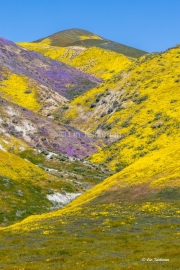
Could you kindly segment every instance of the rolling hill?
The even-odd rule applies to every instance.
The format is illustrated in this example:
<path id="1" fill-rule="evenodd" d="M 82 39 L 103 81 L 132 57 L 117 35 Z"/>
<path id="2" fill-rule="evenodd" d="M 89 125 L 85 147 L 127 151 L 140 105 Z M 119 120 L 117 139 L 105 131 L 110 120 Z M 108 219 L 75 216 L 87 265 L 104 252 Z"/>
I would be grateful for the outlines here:
<path id="1" fill-rule="evenodd" d="M 173 143 L 163 150 L 159 150 L 139 159 L 139 160 L 119 173 L 114 175 L 81 196 L 63 209 L 52 213 L 39 216 L 33 216 L 26 219 L 22 222 L 0 230 L 1 234 L 0 239 L 3 244 L 6 238 L 6 246 L 1 245 L 2 255 L 0 261 L 2 267 L 28 267 L 31 263 L 31 269 L 39 269 L 51 267 L 51 269 L 56 269 L 60 264 L 62 269 L 89 269 L 102 268 L 106 265 L 106 269 L 141 269 L 147 265 L 147 259 L 152 258 L 150 269 L 155 269 L 159 264 L 158 269 L 178 269 L 179 262 L 178 258 L 179 250 L 179 244 L 178 240 L 179 232 L 179 161 L 180 149 L 178 140 Z M 6 255 L 7 249 L 11 256 Z M 15 247 L 18 252 L 14 253 Z M 149 243 L 144 246 L 144 242 Z"/>
<path id="2" fill-rule="evenodd" d="M 116 52 L 122 54 L 126 55 L 125 56 L 137 58 L 147 53 L 147 52 L 127 46 L 116 42 L 114 42 L 104 38 L 85 30 L 79 29 L 70 29 L 68 30 L 64 30 L 44 38 L 34 41 L 36 43 L 38 42 L 53 46 L 63 47 L 72 46 L 78 46 L 87 48 L 96 47 Z"/>
<path id="3" fill-rule="evenodd" d="M 1 203 L 0 220 L 0 224 L 4 226 L 13 223 L 33 214 L 48 212 L 55 208 L 59 208 L 77 196 L 101 181 L 111 173 L 106 166 L 102 167 L 97 166 L 89 162 L 84 162 L 83 158 L 97 150 L 99 147 L 100 143 L 94 139 L 87 136 L 81 132 L 69 126 L 62 125 L 58 125 L 51 120 L 1 98 L 0 101 L 1 107 L 0 130 L 0 184 L 1 190 L 0 199 Z"/>
<path id="4" fill-rule="evenodd" d="M 83 159 L 88 155 L 91 154 L 102 146 L 101 142 L 87 136 L 80 131 L 72 127 L 62 124 L 56 124 L 51 117 L 51 112 L 61 104 L 65 102 L 79 91 L 85 91 L 102 81 L 83 73 L 62 63 L 53 60 L 18 46 L 12 42 L 1 38 L 0 41 L 0 157 L 1 161 L 0 170 L 0 184 L 2 192 L 0 196 L 1 203 L 0 224 L 4 226 L 22 219 L 32 214 L 51 211 L 54 207 L 58 208 L 62 206 L 97 183 L 101 182 L 110 172 L 107 167 L 101 168 L 89 162 L 84 163 Z"/>
<path id="5" fill-rule="evenodd" d="M 174 138 L 179 136 L 178 130 L 180 126 L 179 121 L 179 102 L 180 98 L 179 87 L 179 61 L 180 47 L 175 47 L 161 54 L 154 54 L 142 57 L 125 70 L 99 86 L 87 92 L 87 93 L 67 104 L 65 110 L 63 107 L 55 113 L 56 120 L 62 114 L 61 120 L 82 130 L 88 134 L 93 134 L 104 139 L 109 145 L 91 157 L 91 161 L 96 162 L 99 164 L 108 163 L 112 169 L 118 171 L 131 164 L 141 157 L 146 155 L 150 152 L 160 149 L 172 142 Z"/>
<path id="6" fill-rule="evenodd" d="M 111 51 L 95 47 L 87 48 L 76 47 L 78 46 L 62 47 L 49 46 L 39 43 L 17 43 L 21 46 L 25 48 L 42 54 L 50 58 L 58 61 L 63 62 L 81 71 L 92 75 L 96 77 L 101 79 L 106 80 L 112 77 L 117 74 L 124 69 L 126 69 L 128 66 L 134 59 L 130 58 L 118 53 Z"/>
<path id="7" fill-rule="evenodd" d="M 92 88 L 102 81 L 94 77 L 81 72 L 63 63 L 54 61 L 35 52 L 29 51 L 5 39 L 1 38 L 0 41 L 0 51 L 1 77 L 1 84 L 0 86 L 1 96 L 13 101 L 22 106 L 24 101 L 30 104 L 30 108 L 37 111 L 42 107 L 40 103 L 47 103 L 48 108 L 51 104 L 55 106 L 59 103 L 63 103 L 68 99 L 70 99 Z M 20 84 L 21 86 L 20 91 L 16 91 Z M 14 91 L 10 91 L 13 87 Z"/>

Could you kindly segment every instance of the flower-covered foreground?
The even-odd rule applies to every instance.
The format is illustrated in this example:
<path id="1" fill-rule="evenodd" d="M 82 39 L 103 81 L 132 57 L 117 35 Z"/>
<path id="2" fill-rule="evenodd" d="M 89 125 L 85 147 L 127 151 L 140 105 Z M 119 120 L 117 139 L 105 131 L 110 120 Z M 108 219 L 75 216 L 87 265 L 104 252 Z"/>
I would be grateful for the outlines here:
<path id="1" fill-rule="evenodd" d="M 36 215 L 28 220 L 11 228 L 1 231 L 0 241 L 1 252 L 0 267 L 4 269 L 79 269 L 85 270 L 88 269 L 107 269 L 111 270 L 128 269 L 178 269 L 179 265 L 179 232 L 178 228 L 179 222 L 179 204 L 170 202 L 166 203 L 154 202 L 137 203 L 119 202 L 120 203 L 97 204 L 74 209 L 73 210 L 55 214 L 48 217 L 42 217 L 36 219 Z M 142 262 L 142 258 L 157 258 L 167 260 L 163 262 Z"/>
<path id="2" fill-rule="evenodd" d="M 179 240 L 179 213 L 179 197 L 180 193 L 178 164 L 174 164 L 174 160 L 171 153 L 176 149 L 176 154 L 175 159 L 179 161 L 180 148 L 176 143 L 174 150 L 172 145 L 169 151 L 159 152 L 157 156 L 150 155 L 141 159 L 121 172 L 109 178 L 92 189 L 88 191 L 62 210 L 49 214 L 38 216 L 32 216 L 21 222 L 1 230 L 1 266 L 5 269 L 21 269 L 19 268 L 30 269 L 112 269 L 178 269 L 179 265 L 179 253 L 180 249 Z M 158 166 L 157 161 L 163 166 Z M 151 258 L 153 261 L 146 261 Z"/>

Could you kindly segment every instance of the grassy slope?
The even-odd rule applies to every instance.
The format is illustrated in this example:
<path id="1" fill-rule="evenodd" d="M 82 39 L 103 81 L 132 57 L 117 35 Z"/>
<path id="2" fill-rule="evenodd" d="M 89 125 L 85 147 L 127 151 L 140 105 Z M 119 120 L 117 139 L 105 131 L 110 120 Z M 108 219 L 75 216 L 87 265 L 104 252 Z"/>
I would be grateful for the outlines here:
<path id="1" fill-rule="evenodd" d="M 70 30 L 66 30 L 55 33 L 56 34 L 51 35 L 44 39 L 44 38 L 41 39 L 36 41 L 36 42 L 47 43 L 57 46 L 69 46 L 73 43 L 78 41 L 91 40 L 103 40 L 103 38 L 88 31 L 80 29 L 68 29 Z"/>
<path id="2" fill-rule="evenodd" d="M 55 153 L 48 151 L 47 145 L 40 149 L 36 148 L 34 144 L 34 150 L 30 141 L 25 133 L 30 134 L 30 130 L 25 128 L 30 126 L 31 117 L 28 113 L 28 120 L 21 114 L 21 110 L 9 103 L 5 105 L 1 104 L 0 146 L 0 188 L 2 192 L 0 195 L 1 205 L 0 220 L 0 224 L 9 224 L 35 213 L 41 213 L 49 211 L 49 207 L 53 205 L 46 198 L 46 194 L 57 192 L 61 193 L 65 192 L 81 193 L 100 182 L 110 174 L 110 172 L 106 166 L 98 166 L 94 164 L 70 157 L 68 155 L 57 152 L 54 148 Z M 15 127 L 18 131 L 22 120 L 25 124 L 22 128 L 24 135 L 20 139 L 14 136 L 19 136 L 12 127 L 12 124 L 15 123 Z M 35 124 L 37 128 L 40 122 L 44 127 L 42 119 Z M 7 116 L 4 111 L 4 107 L 11 114 Z M 6 126 L 11 127 L 10 131 L 6 130 Z M 23 138 L 27 138 L 27 143 L 23 142 Z M 38 117 L 35 113 L 34 118 L 38 119 Z M 18 190 L 20 190 L 20 195 L 18 194 Z M 16 122 L 14 116 L 16 115 Z M 58 140 L 56 137 L 56 143 Z M 21 191 L 23 195 L 21 197 Z M 65 139 L 63 143 L 65 144 Z"/>
<path id="3" fill-rule="evenodd" d="M 111 173 L 109 171 L 106 167 L 99 167 L 90 163 L 86 164 L 79 160 L 72 160 L 65 156 L 60 154 L 56 154 L 51 158 L 47 158 L 47 151 L 42 151 L 41 153 L 35 149 L 30 148 L 27 144 L 13 136 L 2 134 L 0 136 L 0 187 L 1 191 L 0 199 L 1 203 L 0 222 L 1 225 L 10 224 L 20 220 L 30 215 L 34 214 L 47 212 L 52 205 L 47 199 L 45 195 L 55 192 L 63 193 L 62 189 L 67 192 L 82 192 L 100 182 Z"/>
<path id="4" fill-rule="evenodd" d="M 23 47 L 40 53 L 51 58 L 65 63 L 77 68 L 82 71 L 93 75 L 104 80 L 106 80 L 110 78 L 114 75 L 120 72 L 121 70 L 126 69 L 131 62 L 131 60 L 125 56 L 114 52 L 99 48 L 94 47 L 86 49 L 81 49 L 77 47 L 68 47 L 68 48 L 48 46 L 41 43 L 19 43 L 19 45 Z"/>
<path id="5" fill-rule="evenodd" d="M 44 39 L 41 39 L 34 42 L 36 43 L 38 42 L 54 46 L 62 47 L 73 46 L 77 46 L 89 48 L 94 47 L 98 47 L 112 51 L 123 54 L 129 57 L 133 57 L 137 58 L 145 54 L 146 54 L 146 52 L 141 50 L 130 47 L 116 42 L 111 41 L 96 35 L 88 31 L 80 29 L 68 29 L 70 30 L 61 31 L 52 35 L 51 35 Z"/>
<path id="6" fill-rule="evenodd" d="M 32 216 L 22 222 L 1 230 L 1 244 L 6 238 L 6 245 L 1 245 L 1 266 L 5 269 L 19 269 L 19 267 L 34 269 L 48 268 L 55 269 L 61 265 L 61 269 L 106 269 L 110 270 L 129 269 L 178 269 L 179 265 L 179 244 L 178 240 L 179 230 L 178 224 L 179 210 L 179 181 L 180 169 L 179 171 L 180 150 L 179 141 L 177 140 L 168 147 L 150 154 L 136 162 L 119 173 L 109 178 L 77 199 L 64 209 L 56 212 L 39 216 Z M 154 258 L 158 258 L 169 259 L 169 262 L 155 262 Z M 152 258 L 152 262 L 142 262 L 142 258 Z M 14 252 L 15 248 L 19 252 Z"/>
<path id="7" fill-rule="evenodd" d="M 180 48 L 176 47 L 162 54 L 152 55 L 144 57 L 132 64 L 127 70 L 98 87 L 75 99 L 65 107 L 55 113 L 57 120 L 59 114 L 63 114 L 64 121 L 88 133 L 93 132 L 102 134 L 107 137 L 113 135 L 109 140 L 110 145 L 92 156 L 91 160 L 98 163 L 102 163 L 106 162 L 110 164 L 111 169 L 119 171 L 141 157 L 157 149 L 160 149 L 172 142 L 174 138 L 178 136 L 180 113 L 179 107 L 180 95 L 179 89 L 180 85 L 180 70 L 179 66 L 180 60 Z"/>
<path id="8" fill-rule="evenodd" d="M 1 205 L 0 221 L 1 225 L 6 224 L 12 223 L 16 221 L 21 220 L 26 217 L 33 214 L 47 212 L 52 205 L 47 199 L 46 196 L 51 188 L 60 190 L 67 185 L 73 189 L 73 185 L 67 182 L 63 182 L 62 178 L 58 178 L 49 174 L 40 168 L 29 162 L 21 158 L 14 154 L 0 150 L 0 185 L 1 193 L 0 197 Z"/>

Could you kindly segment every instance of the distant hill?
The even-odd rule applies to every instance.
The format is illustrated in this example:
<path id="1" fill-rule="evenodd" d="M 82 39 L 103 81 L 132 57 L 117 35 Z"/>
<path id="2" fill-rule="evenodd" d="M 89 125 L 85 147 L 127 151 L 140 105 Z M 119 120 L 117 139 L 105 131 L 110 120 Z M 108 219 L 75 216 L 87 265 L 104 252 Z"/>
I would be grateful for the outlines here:
<path id="1" fill-rule="evenodd" d="M 51 46 L 40 43 L 30 43 L 24 42 L 22 43 L 17 43 L 21 46 L 29 50 L 37 52 L 52 59 L 65 63 L 81 71 L 89 74 L 101 79 L 106 80 L 112 77 L 128 67 L 134 60 L 134 59 L 128 57 L 122 54 L 116 53 L 116 52 L 96 47 L 86 48 L 77 46 L 63 47 L 59 47 Z"/>
<path id="2" fill-rule="evenodd" d="M 70 30 L 66 30 L 58 32 L 45 38 L 40 39 L 33 42 L 43 42 L 48 44 L 48 45 L 61 47 L 74 46 L 87 47 L 85 48 L 97 47 L 113 51 L 119 53 L 124 54 L 125 56 L 137 58 L 147 53 L 147 52 L 118 43 L 107 39 L 90 32 L 85 30 L 79 29 L 68 29 Z"/>

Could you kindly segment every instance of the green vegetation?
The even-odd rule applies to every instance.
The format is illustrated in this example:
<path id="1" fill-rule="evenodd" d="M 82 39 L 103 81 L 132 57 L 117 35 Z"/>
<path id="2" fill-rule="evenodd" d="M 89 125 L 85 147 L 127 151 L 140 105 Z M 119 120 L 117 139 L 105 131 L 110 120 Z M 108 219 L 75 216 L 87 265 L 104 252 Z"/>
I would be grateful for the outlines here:
<path id="1" fill-rule="evenodd" d="M 4 226 L 21 220 L 33 214 L 39 214 L 51 211 L 52 203 L 47 199 L 47 195 L 57 192 L 62 193 L 82 193 L 96 184 L 100 183 L 105 178 L 112 174 L 107 167 L 98 166 L 89 162 L 84 163 L 81 160 L 71 159 L 67 156 L 61 154 L 53 153 L 48 159 L 49 152 L 44 150 L 40 151 L 31 148 L 22 141 L 11 136 L 6 138 L 6 143 L 4 143 L 5 135 L 2 140 L 0 136 L 0 145 L 4 150 L 0 150 L 0 187 L 1 191 L 0 198 L 1 205 L 0 218 L 0 224 Z"/>
<path id="2" fill-rule="evenodd" d="M 101 48 L 123 54 L 129 57 L 132 57 L 137 58 L 145 54 L 146 54 L 146 52 L 141 50 L 130 47 L 119 43 L 108 40 L 90 32 L 85 30 L 79 29 L 68 29 L 70 30 L 61 31 L 52 35 L 51 35 L 44 39 L 43 38 L 39 40 L 35 41 L 35 43 L 39 43 L 43 45 L 48 45 L 60 47 L 74 46 L 90 48 L 93 47 Z"/>
<path id="3" fill-rule="evenodd" d="M 66 214 L 57 215 L 47 218 L 43 217 L 36 220 L 36 217 L 15 227 L 11 227 L 1 231 L 0 242 L 1 253 L 0 264 L 5 270 L 10 269 L 61 269 L 84 270 L 105 269 L 109 270 L 130 269 L 140 270 L 143 269 L 173 269 L 177 270 L 179 267 L 179 246 L 178 239 L 179 235 L 178 228 L 178 204 L 174 203 L 164 204 L 158 203 L 144 204 L 123 202 L 118 204 L 105 204 L 85 206 L 81 209 L 76 209 Z M 158 258 L 169 259 L 169 261 L 161 262 L 142 262 L 142 258 Z"/>

